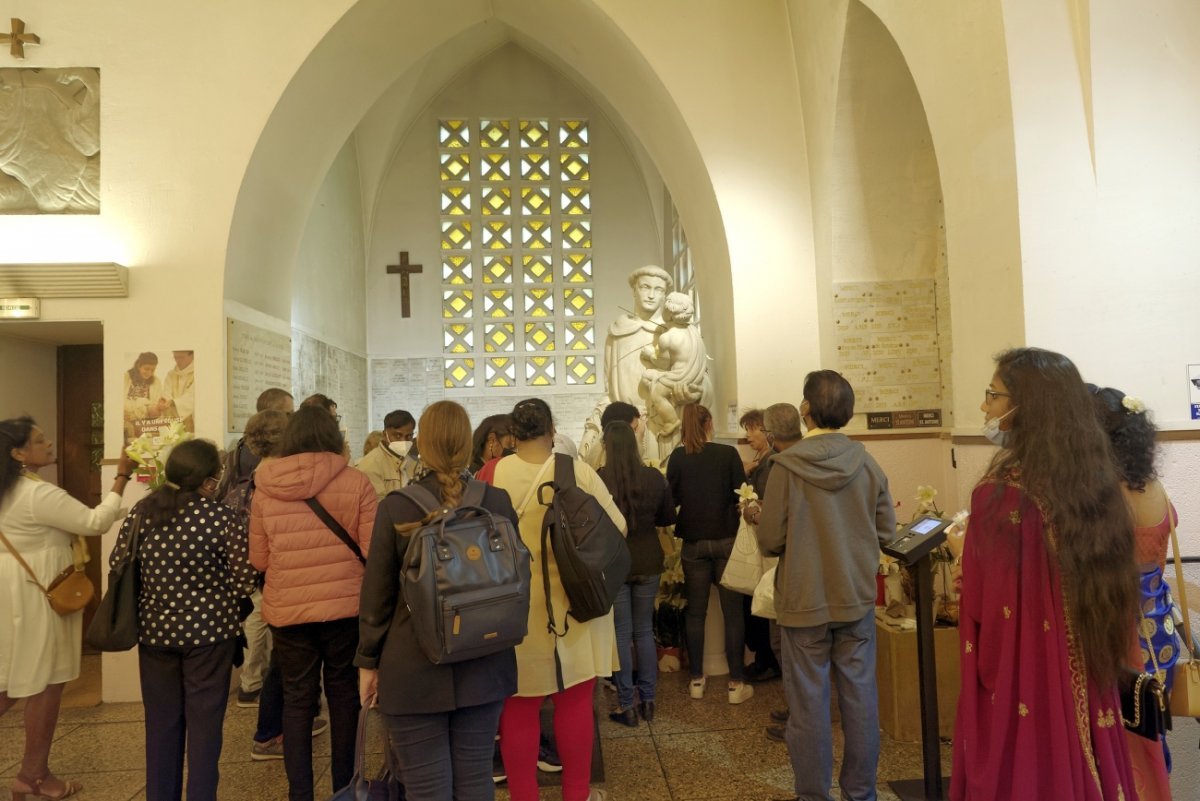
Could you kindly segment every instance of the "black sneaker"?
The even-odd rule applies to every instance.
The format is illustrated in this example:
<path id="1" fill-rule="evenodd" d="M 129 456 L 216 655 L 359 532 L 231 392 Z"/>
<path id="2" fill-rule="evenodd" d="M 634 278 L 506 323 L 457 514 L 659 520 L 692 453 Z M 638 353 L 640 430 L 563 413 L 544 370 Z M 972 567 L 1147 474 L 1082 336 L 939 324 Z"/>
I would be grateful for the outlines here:
<path id="1" fill-rule="evenodd" d="M 768 681 L 779 678 L 781 674 L 778 668 L 770 665 L 765 666 L 751 665 L 744 669 L 744 676 L 745 680 L 753 683 L 759 683 Z"/>
<path id="2" fill-rule="evenodd" d="M 540 771 L 548 773 L 558 773 L 562 771 L 562 765 L 556 750 L 549 744 L 544 739 L 539 749 L 537 766 Z"/>
<path id="3" fill-rule="evenodd" d="M 246 691 L 239 689 L 236 698 L 236 706 L 240 708 L 257 708 L 259 705 L 260 690 Z"/>
<path id="4" fill-rule="evenodd" d="M 790 714 L 790 710 L 786 707 L 770 711 L 770 718 L 779 723 L 786 723 Z"/>
<path id="5" fill-rule="evenodd" d="M 766 735 L 769 740 L 780 742 L 785 742 L 785 728 L 782 726 L 768 726 L 766 729 Z"/>

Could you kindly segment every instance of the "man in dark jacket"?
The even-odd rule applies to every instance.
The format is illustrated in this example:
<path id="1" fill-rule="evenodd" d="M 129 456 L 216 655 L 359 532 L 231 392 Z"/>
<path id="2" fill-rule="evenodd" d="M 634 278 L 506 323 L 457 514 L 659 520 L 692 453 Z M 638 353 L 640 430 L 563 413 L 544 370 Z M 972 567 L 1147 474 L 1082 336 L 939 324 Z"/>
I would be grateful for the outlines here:
<path id="1" fill-rule="evenodd" d="M 785 733 L 799 799 L 828 799 L 832 778 L 832 736 L 830 714 L 830 668 L 836 681 L 845 745 L 839 783 L 843 799 L 862 801 L 876 798 L 876 777 L 880 743 L 875 675 L 876 654 L 874 605 L 880 545 L 895 537 L 895 517 L 886 477 L 862 444 L 838 432 L 853 417 L 854 393 L 849 383 L 835 371 L 821 370 L 806 376 L 800 411 L 808 432 L 804 439 L 773 458 L 758 529 L 759 545 L 766 556 L 780 556 L 775 583 L 775 606 L 782 637 L 785 698 L 791 711 Z"/>

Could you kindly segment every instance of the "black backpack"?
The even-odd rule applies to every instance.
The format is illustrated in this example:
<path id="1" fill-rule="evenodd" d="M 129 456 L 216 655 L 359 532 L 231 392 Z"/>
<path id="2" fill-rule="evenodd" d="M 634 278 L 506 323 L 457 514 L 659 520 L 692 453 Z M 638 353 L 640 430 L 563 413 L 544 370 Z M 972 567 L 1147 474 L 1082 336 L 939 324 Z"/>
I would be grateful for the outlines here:
<path id="1" fill-rule="evenodd" d="M 547 545 L 549 540 L 569 604 L 568 614 L 581 623 L 607 614 L 612 607 L 620 586 L 627 580 L 631 565 L 631 557 L 623 535 L 596 498 L 576 485 L 573 460 L 565 454 L 555 454 L 554 480 L 538 486 L 538 501 L 547 508 L 543 520 L 541 541 L 542 569 L 548 616 L 547 630 L 554 636 L 564 636 L 570 626 L 564 618 L 564 629 L 558 632 L 551 600 Z M 553 489 L 553 497 L 547 502 L 544 498 L 544 489 Z"/>
<path id="2" fill-rule="evenodd" d="M 482 507 L 486 484 L 470 479 L 459 507 L 447 509 L 430 491 L 413 483 L 397 491 L 416 503 L 426 515 L 419 528 L 413 531 L 404 557 L 400 576 L 403 599 L 410 611 L 417 642 L 428 659 L 435 664 L 449 664 L 492 654 L 519 644 L 527 634 L 530 599 L 530 555 L 511 521 Z"/>

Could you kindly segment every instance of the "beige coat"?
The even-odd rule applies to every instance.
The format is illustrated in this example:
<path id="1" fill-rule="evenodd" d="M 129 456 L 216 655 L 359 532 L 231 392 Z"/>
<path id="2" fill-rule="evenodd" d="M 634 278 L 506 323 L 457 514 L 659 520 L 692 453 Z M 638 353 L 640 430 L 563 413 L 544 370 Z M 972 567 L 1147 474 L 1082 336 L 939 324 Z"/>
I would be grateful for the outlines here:
<path id="1" fill-rule="evenodd" d="M 558 691 L 555 667 L 555 650 L 561 663 L 564 689 L 594 678 L 611 676 L 619 667 L 613 613 L 583 623 L 567 618 L 569 625 L 566 635 L 556 640 L 547 630 L 546 600 L 542 575 L 541 528 L 545 508 L 534 497 L 523 510 L 521 504 L 542 467 L 512 455 L 500 460 L 496 466 L 494 486 L 507 490 L 520 518 L 520 536 L 533 555 L 529 631 L 524 641 L 516 648 L 518 672 L 517 696 L 534 697 L 549 695 Z M 626 531 L 626 523 L 603 482 L 592 468 L 577 459 L 574 463 L 577 486 L 594 496 L 621 530 Z M 551 594 L 557 624 L 561 630 L 568 606 L 553 554 L 548 552 Z M 551 463 L 538 483 L 552 479 L 553 468 Z"/>

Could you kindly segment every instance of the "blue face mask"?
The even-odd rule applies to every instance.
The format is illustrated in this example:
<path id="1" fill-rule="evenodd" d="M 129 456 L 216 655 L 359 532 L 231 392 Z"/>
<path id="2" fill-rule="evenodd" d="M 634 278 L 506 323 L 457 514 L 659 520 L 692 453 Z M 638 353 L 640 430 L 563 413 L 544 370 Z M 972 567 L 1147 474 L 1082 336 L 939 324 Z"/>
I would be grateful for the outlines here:
<path id="1" fill-rule="evenodd" d="M 1000 421 L 1014 412 L 1015 408 L 1004 414 L 1004 415 L 986 420 L 983 426 L 982 431 L 983 435 L 992 443 L 1002 448 L 1007 448 L 1011 433 L 1011 430 L 1000 430 Z"/>

